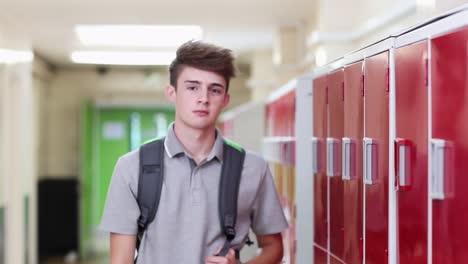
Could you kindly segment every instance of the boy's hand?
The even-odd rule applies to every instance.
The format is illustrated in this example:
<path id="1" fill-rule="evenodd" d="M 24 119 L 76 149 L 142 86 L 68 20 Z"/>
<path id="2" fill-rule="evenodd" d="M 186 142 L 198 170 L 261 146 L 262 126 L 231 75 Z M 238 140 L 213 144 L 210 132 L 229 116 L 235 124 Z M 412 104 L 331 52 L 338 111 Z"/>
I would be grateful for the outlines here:
<path id="1" fill-rule="evenodd" d="M 210 256 L 205 259 L 205 264 L 237 264 L 236 256 L 235 251 L 231 248 L 228 252 L 226 256 L 222 257 L 223 256 Z M 217 250 L 217 252 L 213 255 L 217 255 L 221 249 L 221 248 Z"/>

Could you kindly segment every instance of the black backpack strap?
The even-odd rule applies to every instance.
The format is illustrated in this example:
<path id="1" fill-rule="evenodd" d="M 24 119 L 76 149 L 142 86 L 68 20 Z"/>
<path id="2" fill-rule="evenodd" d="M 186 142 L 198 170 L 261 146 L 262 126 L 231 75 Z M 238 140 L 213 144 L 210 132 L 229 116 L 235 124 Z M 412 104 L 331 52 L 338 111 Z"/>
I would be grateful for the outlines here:
<path id="1" fill-rule="evenodd" d="M 230 141 L 225 140 L 223 150 L 223 160 L 219 190 L 219 214 L 221 226 L 221 229 L 226 237 L 226 242 L 217 256 L 225 256 L 228 252 L 231 246 L 231 241 L 235 238 L 236 234 L 235 228 L 237 216 L 237 203 L 242 170 L 245 157 L 245 152 L 241 147 Z"/>
<path id="2" fill-rule="evenodd" d="M 148 225 L 154 220 L 160 200 L 162 189 L 164 174 L 164 138 L 162 138 L 145 144 L 140 147 L 139 154 L 140 165 L 139 168 L 139 176 L 137 200 L 140 210 L 140 216 L 138 220 L 138 231 L 136 249 L 138 251 L 144 233 Z"/>

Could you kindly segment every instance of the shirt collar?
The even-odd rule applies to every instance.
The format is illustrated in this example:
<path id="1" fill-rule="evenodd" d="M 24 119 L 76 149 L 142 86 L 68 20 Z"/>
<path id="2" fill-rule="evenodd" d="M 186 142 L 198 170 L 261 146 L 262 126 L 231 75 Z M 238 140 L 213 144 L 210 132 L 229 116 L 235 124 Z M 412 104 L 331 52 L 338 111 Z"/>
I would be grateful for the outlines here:
<path id="1" fill-rule="evenodd" d="M 183 147 L 177 138 L 174 131 L 174 123 L 171 123 L 169 126 L 167 135 L 164 143 L 165 147 L 165 149 L 169 157 L 172 158 L 177 155 L 185 152 Z"/>
<path id="2" fill-rule="evenodd" d="M 172 158 L 180 154 L 184 154 L 188 156 L 183 146 L 178 139 L 175 134 L 174 129 L 174 121 L 169 126 L 167 135 L 165 141 L 164 146 L 165 144 L 165 149 L 169 157 Z M 218 161 L 222 162 L 223 154 L 224 139 L 218 129 L 216 129 L 216 138 L 212 148 L 208 155 L 206 160 L 208 161 L 216 157 Z"/>

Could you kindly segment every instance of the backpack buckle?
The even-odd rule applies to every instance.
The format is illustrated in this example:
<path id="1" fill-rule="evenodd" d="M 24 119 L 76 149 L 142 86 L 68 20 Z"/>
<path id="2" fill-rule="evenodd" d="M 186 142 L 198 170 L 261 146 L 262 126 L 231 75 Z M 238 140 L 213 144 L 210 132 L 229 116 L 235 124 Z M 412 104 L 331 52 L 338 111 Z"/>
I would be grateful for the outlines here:
<path id="1" fill-rule="evenodd" d="M 234 228 L 232 227 L 226 227 L 224 231 L 225 231 L 225 233 L 226 237 L 230 240 L 234 239 L 234 238 L 236 234 L 236 232 Z"/>

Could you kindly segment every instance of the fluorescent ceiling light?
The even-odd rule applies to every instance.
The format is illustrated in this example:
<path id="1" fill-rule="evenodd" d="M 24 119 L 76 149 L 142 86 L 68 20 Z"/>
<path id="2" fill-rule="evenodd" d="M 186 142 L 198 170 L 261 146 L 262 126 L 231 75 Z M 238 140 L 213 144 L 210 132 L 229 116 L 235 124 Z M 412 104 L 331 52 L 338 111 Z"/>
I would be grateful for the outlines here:
<path id="1" fill-rule="evenodd" d="M 100 51 L 76 51 L 71 53 L 71 57 L 72 61 L 76 63 L 87 64 L 97 64 L 120 65 L 169 65 L 176 56 L 175 52 L 122 52 Z"/>
<path id="2" fill-rule="evenodd" d="M 167 26 L 145 25 L 75 25 L 75 31 L 82 44 L 88 46 L 106 46 L 110 47 L 114 46 L 123 47 L 121 46 L 140 47 L 176 47 L 189 40 L 198 40 L 202 39 L 202 30 L 200 26 L 189 25 L 187 26 Z"/>
<path id="3" fill-rule="evenodd" d="M 417 0 L 417 5 L 423 8 L 434 9 L 436 5 L 435 0 Z"/>
<path id="4" fill-rule="evenodd" d="M 30 62 L 32 61 L 34 57 L 33 52 L 26 50 L 18 50 L 0 49 L 0 63 L 13 63 Z"/>

